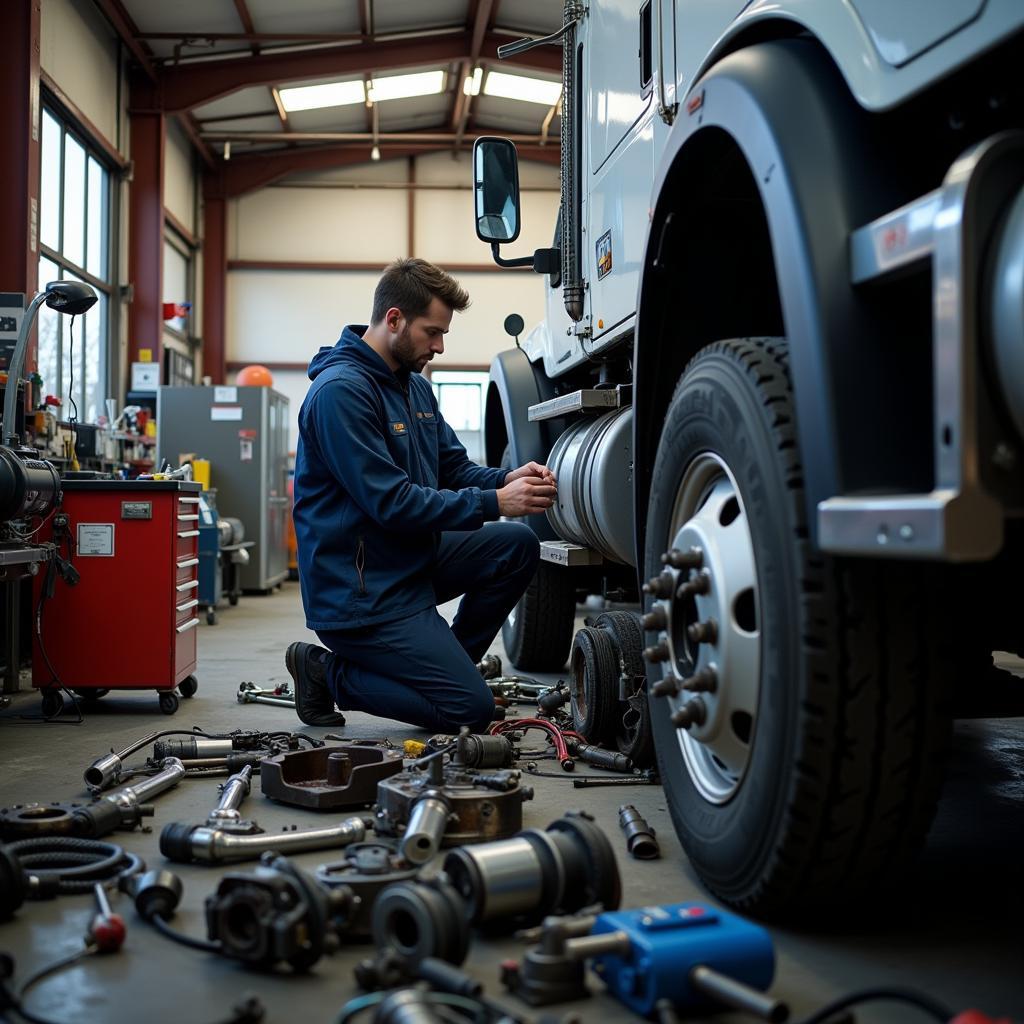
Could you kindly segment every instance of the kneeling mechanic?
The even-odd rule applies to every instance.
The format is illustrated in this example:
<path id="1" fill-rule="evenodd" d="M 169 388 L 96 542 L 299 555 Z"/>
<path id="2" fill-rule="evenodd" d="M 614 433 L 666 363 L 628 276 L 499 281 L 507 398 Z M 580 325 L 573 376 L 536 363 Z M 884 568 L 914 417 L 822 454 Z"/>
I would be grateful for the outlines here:
<path id="1" fill-rule="evenodd" d="M 322 348 L 309 365 L 310 388 L 300 410 L 294 485 L 294 517 L 301 589 L 307 625 L 325 646 L 296 642 L 288 647 L 285 661 L 294 682 L 298 717 L 310 725 L 344 725 L 335 707 L 391 718 L 431 731 L 484 730 L 494 717 L 494 699 L 475 667 L 531 580 L 539 555 L 538 539 L 524 523 L 490 521 L 540 512 L 551 506 L 556 493 L 555 479 L 548 467 L 532 462 L 512 471 L 475 465 L 440 412 L 432 389 L 420 372 L 443 348 L 454 312 L 468 307 L 469 295 L 450 275 L 421 259 L 399 259 L 389 266 L 375 289 L 370 326 L 348 326 L 335 346 Z M 464 594 L 451 627 L 435 607 Z"/>

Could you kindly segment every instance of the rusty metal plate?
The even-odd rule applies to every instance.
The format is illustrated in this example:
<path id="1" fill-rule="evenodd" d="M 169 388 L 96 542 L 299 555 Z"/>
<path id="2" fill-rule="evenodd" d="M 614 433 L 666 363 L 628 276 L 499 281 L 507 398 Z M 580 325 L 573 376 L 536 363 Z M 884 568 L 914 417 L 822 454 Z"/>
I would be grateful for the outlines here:
<path id="1" fill-rule="evenodd" d="M 402 771 L 403 761 L 401 752 L 381 748 L 352 744 L 300 750 L 281 754 L 262 760 L 260 784 L 263 795 L 285 804 L 317 810 L 330 810 L 370 806 L 376 801 L 378 783 Z"/>

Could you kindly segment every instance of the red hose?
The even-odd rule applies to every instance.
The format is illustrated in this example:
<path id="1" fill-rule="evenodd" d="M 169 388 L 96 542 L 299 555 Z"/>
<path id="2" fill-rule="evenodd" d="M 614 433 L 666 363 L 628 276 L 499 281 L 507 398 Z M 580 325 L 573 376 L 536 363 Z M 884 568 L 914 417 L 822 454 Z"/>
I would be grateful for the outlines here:
<path id="1" fill-rule="evenodd" d="M 490 735 L 501 735 L 505 733 L 533 729 L 537 729 L 546 733 L 555 748 L 557 758 L 562 769 L 570 772 L 574 767 L 574 763 L 570 755 L 565 741 L 566 737 L 586 742 L 584 738 L 574 731 L 569 730 L 563 731 L 551 722 L 541 718 L 521 718 L 494 723 L 489 730 Z"/>

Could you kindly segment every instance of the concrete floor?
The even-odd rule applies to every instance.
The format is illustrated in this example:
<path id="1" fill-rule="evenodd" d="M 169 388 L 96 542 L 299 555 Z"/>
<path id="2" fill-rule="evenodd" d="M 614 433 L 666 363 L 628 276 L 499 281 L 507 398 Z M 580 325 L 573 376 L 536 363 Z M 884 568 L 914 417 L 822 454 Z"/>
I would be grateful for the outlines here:
<path id="1" fill-rule="evenodd" d="M 778 963 L 773 992 L 790 1003 L 796 1020 L 826 1001 L 858 988 L 899 985 L 921 989 L 955 1009 L 976 1007 L 994 1016 L 1024 1017 L 1024 720 L 959 722 L 955 755 L 940 812 L 915 878 L 896 903 L 890 898 L 858 925 L 804 931 L 773 928 Z M 0 805 L 83 798 L 82 770 L 97 756 L 158 728 L 201 726 L 208 730 L 301 728 L 292 711 L 236 703 L 235 692 L 242 679 L 262 685 L 287 680 L 282 655 L 289 641 L 306 638 L 296 583 L 268 597 L 245 597 L 237 608 L 223 610 L 217 627 L 200 627 L 199 692 L 172 720 L 159 713 L 154 693 L 111 694 L 89 710 L 82 726 L 0 723 Z M 120 954 L 91 958 L 39 985 L 27 1000 L 31 1011 L 54 1020 L 127 1024 L 186 1021 L 195 1024 L 224 1020 L 242 992 L 255 992 L 267 1007 L 267 1024 L 330 1022 L 356 990 L 351 969 L 368 947 L 349 947 L 319 963 L 309 976 L 257 976 L 237 964 L 167 942 L 137 918 L 129 901 L 122 896 L 113 907 L 126 919 L 129 935 Z M 524 805 L 524 827 L 545 827 L 568 808 L 584 806 L 605 827 L 616 850 L 624 881 L 624 906 L 707 898 L 677 844 L 660 787 L 574 790 L 568 778 L 533 780 L 537 797 Z M 18 982 L 37 968 L 77 949 L 93 910 L 85 896 L 23 905 L 13 921 L 0 926 L 0 948 L 16 956 Z M 150 867 L 161 866 L 158 833 L 167 821 L 202 821 L 217 798 L 215 780 L 189 780 L 157 800 L 153 830 L 109 837 L 143 856 Z M 616 822 L 619 803 L 633 801 L 657 829 L 664 856 L 657 862 L 636 862 L 628 858 Z M 186 890 L 174 922 L 180 930 L 206 937 L 201 907 L 224 868 L 177 866 Z M 515 940 L 475 940 L 466 968 L 498 996 L 497 963 L 520 952 Z M 269 831 L 287 824 L 323 824 L 324 817 L 270 803 L 254 788 L 245 809 Z M 352 737 L 425 738 L 408 727 L 351 713 L 345 734 Z M 551 1009 L 614 1022 L 636 1019 L 608 996 L 599 995 L 584 1004 Z M 859 1020 L 901 1023 L 926 1019 L 916 1010 L 875 1003 L 859 1012 Z M 36 696 L 20 693 L 4 716 L 38 713 Z M 308 870 L 332 857 L 308 852 L 295 860 Z M 727 1024 L 747 1018 L 727 1014 L 714 1018 Z M 114 649 L 82 656 L 118 657 Z"/>

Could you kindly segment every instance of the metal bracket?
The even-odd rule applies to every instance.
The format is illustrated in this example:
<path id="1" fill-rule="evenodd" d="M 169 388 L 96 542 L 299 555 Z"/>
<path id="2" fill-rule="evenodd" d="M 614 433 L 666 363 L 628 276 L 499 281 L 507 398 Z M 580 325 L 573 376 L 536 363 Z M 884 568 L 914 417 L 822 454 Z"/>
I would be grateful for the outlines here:
<path id="1" fill-rule="evenodd" d="M 819 541 L 823 550 L 844 554 L 968 561 L 990 559 L 1003 545 L 1004 513 L 1002 501 L 984 486 L 978 460 L 984 419 L 978 305 L 984 297 L 978 279 L 983 262 L 983 246 L 990 229 L 1024 185 L 1024 134 L 1007 132 L 978 143 L 955 161 L 940 188 L 856 230 L 850 237 L 851 280 L 856 285 L 874 281 L 930 258 L 933 265 L 933 409 L 934 487 L 930 493 L 832 497 L 818 504 Z"/>

